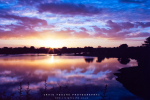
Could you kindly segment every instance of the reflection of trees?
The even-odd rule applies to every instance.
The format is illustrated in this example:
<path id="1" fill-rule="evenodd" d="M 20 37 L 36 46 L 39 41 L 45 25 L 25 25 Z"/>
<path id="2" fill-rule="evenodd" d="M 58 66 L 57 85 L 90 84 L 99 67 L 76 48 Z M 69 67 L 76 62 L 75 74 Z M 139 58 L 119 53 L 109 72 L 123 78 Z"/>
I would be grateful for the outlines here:
<path id="1" fill-rule="evenodd" d="M 105 57 L 103 56 L 99 56 L 97 62 L 99 62 L 99 63 L 105 59 Z"/>
<path id="2" fill-rule="evenodd" d="M 143 58 L 139 58 L 137 59 L 138 63 L 138 66 L 136 66 L 128 68 L 123 68 L 119 70 L 121 72 L 119 73 L 115 73 L 116 77 L 117 75 L 118 77 L 116 80 L 123 84 L 124 87 L 132 93 L 138 96 L 143 98 L 145 100 L 150 100 L 150 94 L 149 96 L 150 90 L 150 72 L 149 74 L 150 68 L 150 60 L 148 56 L 145 56 L 144 61 Z"/>
<path id="3" fill-rule="evenodd" d="M 94 60 L 94 58 L 84 58 L 87 63 L 92 63 Z"/>
<path id="4" fill-rule="evenodd" d="M 118 58 L 118 60 L 120 63 L 125 65 L 129 63 L 130 61 L 130 59 L 128 58 Z"/>

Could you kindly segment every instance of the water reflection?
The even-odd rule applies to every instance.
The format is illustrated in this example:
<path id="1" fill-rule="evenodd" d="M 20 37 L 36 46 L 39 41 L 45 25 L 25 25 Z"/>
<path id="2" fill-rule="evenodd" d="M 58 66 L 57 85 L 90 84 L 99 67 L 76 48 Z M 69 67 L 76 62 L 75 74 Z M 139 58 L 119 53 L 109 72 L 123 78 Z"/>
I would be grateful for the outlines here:
<path id="1" fill-rule="evenodd" d="M 20 81 L 23 85 L 24 90 L 26 87 L 27 82 L 30 82 L 32 91 L 38 91 L 39 89 L 44 87 L 44 80 L 47 80 L 48 89 L 50 89 L 53 87 L 58 88 L 56 87 L 63 86 L 68 86 L 72 89 L 74 93 L 102 93 L 105 85 L 107 84 L 109 88 L 108 89 L 108 95 L 114 99 L 117 100 L 124 97 L 131 97 L 135 98 L 135 96 L 127 91 L 120 83 L 115 80 L 116 75 L 115 77 L 114 73 L 116 73 L 118 69 L 125 68 L 123 67 L 128 67 L 137 66 L 137 62 L 136 61 L 131 59 L 129 63 L 125 65 L 119 63 L 117 59 L 118 58 L 111 58 L 107 59 L 103 57 L 94 58 L 90 58 L 90 60 L 86 58 L 86 61 L 91 62 L 93 63 L 85 63 L 85 57 L 75 56 L 15 56 L 11 57 L 0 57 L 0 85 L 1 91 L 5 90 L 6 91 L 18 91 L 18 88 Z M 97 58 L 97 61 L 93 60 Z M 97 63 L 100 62 L 102 63 Z"/>
<path id="2" fill-rule="evenodd" d="M 94 60 L 93 56 L 92 58 L 90 57 L 85 57 L 84 60 L 85 58 L 85 62 L 90 63 L 92 63 Z"/>
<path id="3" fill-rule="evenodd" d="M 121 64 L 125 64 L 125 65 L 129 63 L 130 61 L 130 59 L 128 58 L 118 58 L 118 60 Z"/>
<path id="4" fill-rule="evenodd" d="M 104 56 L 98 56 L 98 58 L 97 62 L 99 62 L 99 63 L 103 61 L 105 58 Z"/>

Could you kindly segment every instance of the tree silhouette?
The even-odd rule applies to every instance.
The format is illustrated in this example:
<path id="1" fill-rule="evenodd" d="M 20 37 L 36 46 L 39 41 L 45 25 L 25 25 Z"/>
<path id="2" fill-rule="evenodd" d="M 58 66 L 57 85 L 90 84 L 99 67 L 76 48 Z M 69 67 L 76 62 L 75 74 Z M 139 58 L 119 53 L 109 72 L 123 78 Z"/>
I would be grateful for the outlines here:
<path id="1" fill-rule="evenodd" d="M 121 49 L 125 49 L 128 48 L 128 45 L 126 44 L 122 44 L 118 47 Z"/>
<path id="2" fill-rule="evenodd" d="M 31 46 L 30 49 L 32 49 L 32 50 L 36 48 L 33 46 Z"/>
<path id="3" fill-rule="evenodd" d="M 150 37 L 146 38 L 145 42 L 144 40 L 145 44 L 141 44 L 145 47 L 149 47 L 150 45 Z"/>

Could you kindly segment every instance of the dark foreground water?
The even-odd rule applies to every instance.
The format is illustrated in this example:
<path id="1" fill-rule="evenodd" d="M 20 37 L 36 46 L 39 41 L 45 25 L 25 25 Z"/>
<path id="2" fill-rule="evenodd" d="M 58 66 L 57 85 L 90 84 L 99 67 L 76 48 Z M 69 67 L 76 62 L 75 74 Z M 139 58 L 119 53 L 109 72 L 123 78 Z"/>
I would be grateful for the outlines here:
<path id="1" fill-rule="evenodd" d="M 18 95 L 20 81 L 22 85 L 22 91 L 23 95 L 26 95 L 27 83 L 28 82 L 30 83 L 29 88 L 31 89 L 30 93 L 32 98 L 36 96 L 39 96 L 40 90 L 44 93 L 45 85 L 44 87 L 45 83 L 44 81 L 46 80 L 46 91 L 47 95 L 51 95 L 51 96 L 55 95 L 55 99 L 57 99 L 66 100 L 63 98 L 58 98 L 60 93 L 61 94 L 71 94 L 68 97 L 73 97 L 69 99 L 72 100 L 97 100 L 102 99 L 103 93 L 106 90 L 106 91 L 105 95 L 108 96 L 104 99 L 107 100 L 141 100 L 140 98 L 136 96 L 124 87 L 123 84 L 116 80 L 117 76 L 113 74 L 115 73 L 119 73 L 118 70 L 124 68 L 137 66 L 138 64 L 136 60 L 132 59 L 128 59 L 125 61 L 126 63 L 120 62 L 122 61 L 119 62 L 118 58 L 109 58 L 99 59 L 96 57 L 71 56 L 65 56 L 45 55 L 33 55 L 27 54 L 29 55 L 11 55 L 7 56 L 1 55 L 0 58 L 0 90 L 1 94 L 4 90 L 6 93 L 6 95 L 9 95 L 14 92 L 17 97 Z M 107 90 L 106 88 L 105 90 L 106 85 L 107 83 Z M 82 97 L 82 94 L 86 96 Z M 63 95 L 62 97 L 67 97 Z M 49 92 L 53 90 L 53 92 Z M 91 95 L 93 96 L 88 96 Z"/>

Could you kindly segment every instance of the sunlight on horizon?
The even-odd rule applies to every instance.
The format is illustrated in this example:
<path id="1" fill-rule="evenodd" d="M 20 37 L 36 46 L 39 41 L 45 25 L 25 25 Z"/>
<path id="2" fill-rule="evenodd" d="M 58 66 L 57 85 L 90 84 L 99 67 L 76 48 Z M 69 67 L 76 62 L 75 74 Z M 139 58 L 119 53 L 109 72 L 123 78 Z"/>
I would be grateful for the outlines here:
<path id="1" fill-rule="evenodd" d="M 55 48 L 62 47 L 62 43 L 60 41 L 54 40 L 41 40 L 40 43 L 40 45 L 44 45 L 42 46 L 47 47 Z"/>
<path id="2" fill-rule="evenodd" d="M 69 39 L 52 39 L 46 40 L 34 39 L 30 40 L 32 39 L 22 39 L 24 40 L 18 39 L 16 40 L 12 39 L 8 40 L 0 39 L 0 48 L 7 47 L 22 47 L 26 46 L 27 47 L 34 46 L 36 48 L 43 47 L 50 48 L 48 47 L 53 48 L 61 48 L 65 46 L 69 48 L 74 47 L 74 48 L 79 47 L 83 47 L 87 46 L 98 47 L 98 46 L 105 47 L 117 47 L 121 45 L 121 44 L 125 44 L 125 43 L 129 45 L 127 46 L 138 46 L 142 44 L 144 40 L 142 40 L 134 42 L 132 42 L 136 40 L 131 41 L 133 40 L 120 40 L 116 41 L 114 40 L 98 39 L 92 39 L 88 38 L 82 39 L 75 38 L 71 38 Z"/>

